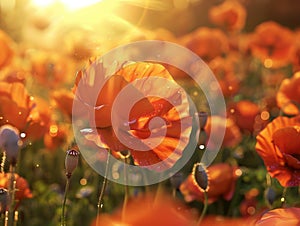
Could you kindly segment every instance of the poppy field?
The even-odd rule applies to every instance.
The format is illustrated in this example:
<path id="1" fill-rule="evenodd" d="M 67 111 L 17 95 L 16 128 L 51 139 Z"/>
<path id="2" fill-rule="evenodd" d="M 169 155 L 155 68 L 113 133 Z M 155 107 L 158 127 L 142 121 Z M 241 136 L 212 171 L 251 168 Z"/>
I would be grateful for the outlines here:
<path id="1" fill-rule="evenodd" d="M 300 31 L 297 24 L 289 24 L 289 20 L 283 20 L 253 16 L 251 1 L 246 0 L 202 1 L 198 0 L 138 1 L 99 1 L 81 7 L 63 0 L 43 5 L 31 0 L 0 1 L 0 225 L 11 226 L 118 226 L 187 226 L 228 225 L 235 226 L 300 225 Z M 287 3 L 282 3 L 282 10 L 288 9 Z M 257 3 L 256 7 L 263 7 L 263 3 Z"/>

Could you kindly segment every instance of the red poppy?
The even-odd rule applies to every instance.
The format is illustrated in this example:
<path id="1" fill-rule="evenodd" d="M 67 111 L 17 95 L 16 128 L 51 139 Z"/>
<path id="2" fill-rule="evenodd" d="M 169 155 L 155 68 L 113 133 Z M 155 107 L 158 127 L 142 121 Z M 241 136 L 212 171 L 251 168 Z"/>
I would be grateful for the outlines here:
<path id="1" fill-rule="evenodd" d="M 293 54 L 292 58 L 293 68 L 295 72 L 300 70 L 300 30 L 297 30 L 295 33 L 295 42 Z"/>
<path id="2" fill-rule="evenodd" d="M 257 221 L 255 225 L 258 226 L 268 226 L 272 225 L 281 226 L 287 226 L 285 225 L 292 226 L 299 226 L 300 224 L 300 208 L 292 207 L 288 208 L 280 208 L 271 210 L 266 213 Z"/>
<path id="3" fill-rule="evenodd" d="M 275 118 L 272 122 L 267 125 L 265 129 L 260 132 L 257 137 L 256 149 L 258 153 L 262 158 L 266 166 L 269 173 L 272 177 L 277 178 L 281 185 L 286 187 L 293 186 L 300 186 L 300 158 L 299 160 L 300 152 L 300 116 L 292 118 L 282 117 Z"/>
<path id="4" fill-rule="evenodd" d="M 34 52 L 29 58 L 31 61 L 31 72 L 34 78 L 43 86 L 51 87 L 56 88 L 61 85 L 71 81 L 75 72 L 74 67 L 74 63 L 69 59 L 64 56 L 52 53 L 47 52 Z"/>
<path id="5" fill-rule="evenodd" d="M 124 226 L 128 225 L 133 226 L 154 226 L 164 226 L 168 225 L 177 226 L 190 226 L 195 225 L 196 220 L 194 215 L 180 202 L 177 200 L 172 199 L 172 198 L 165 194 L 161 194 L 156 197 L 150 194 L 133 198 L 127 205 L 125 213 L 123 213 L 123 219 L 120 211 L 111 216 L 105 215 L 100 217 L 98 222 L 100 226 L 118 226 L 116 225 Z M 92 226 L 96 226 L 96 220 L 90 225 Z"/>
<path id="6" fill-rule="evenodd" d="M 294 40 L 293 33 L 288 29 L 282 26 L 275 22 L 271 21 L 267 21 L 257 26 L 254 33 L 251 41 L 250 42 L 250 48 L 253 55 L 261 60 L 267 68 L 274 67 L 274 68 L 284 66 L 291 62 L 291 59 L 293 51 L 293 46 Z"/>
<path id="7" fill-rule="evenodd" d="M 58 148 L 64 146 L 62 145 L 66 143 L 68 136 L 68 128 L 64 125 L 58 125 L 54 123 L 50 125 L 49 128 L 48 132 L 44 135 L 44 141 L 45 147 L 49 150 L 54 150 Z"/>
<path id="8" fill-rule="evenodd" d="M 175 84 L 175 82 L 167 70 L 161 64 L 147 63 L 134 63 L 126 66 L 118 71 L 106 81 L 104 78 L 102 64 L 97 62 L 90 65 L 88 69 L 79 73 L 75 86 L 76 98 L 82 101 L 84 106 L 90 111 L 90 114 L 96 117 L 90 117 L 90 123 L 92 127 L 96 127 L 98 134 L 87 134 L 87 138 L 94 141 L 98 146 L 108 148 L 116 152 L 130 150 L 136 165 L 147 167 L 153 169 L 152 164 L 161 163 L 155 170 L 163 170 L 170 167 L 181 157 L 181 153 L 188 141 L 189 134 L 191 129 L 190 124 L 191 120 L 188 110 L 189 108 L 186 96 L 178 88 L 166 87 L 161 87 L 161 80 L 156 80 L 156 78 L 162 78 L 170 82 Z M 117 127 L 118 131 L 125 132 L 121 134 L 123 138 L 130 141 L 133 137 L 141 141 L 150 136 L 153 130 L 159 131 L 162 129 L 161 125 L 155 125 L 151 129 L 151 120 L 156 117 L 160 117 L 166 124 L 166 136 L 157 135 L 153 141 L 161 141 L 156 147 L 152 148 L 149 143 L 144 142 L 141 144 L 147 147 L 145 151 L 136 151 L 134 147 L 130 147 L 119 140 L 113 128 L 111 114 L 120 112 L 112 112 L 112 106 L 117 96 L 126 85 L 129 85 L 132 91 L 131 95 L 141 97 L 141 92 L 145 92 L 140 100 L 135 103 L 129 113 L 129 117 L 125 124 L 130 124 L 128 128 Z M 153 90 L 161 90 L 163 94 L 172 99 L 176 98 L 176 106 L 164 99 L 159 97 L 147 96 L 147 93 L 153 92 Z M 99 93 L 95 84 L 98 82 L 94 80 L 91 86 L 91 78 L 100 80 L 100 84 L 106 82 Z M 140 81 L 145 79 L 140 90 L 130 85 L 135 81 Z M 118 104 L 120 111 L 128 104 L 129 100 Z M 98 94 L 97 98 L 93 103 L 94 93 Z M 123 120 L 119 117 L 125 117 L 117 115 L 118 120 Z M 178 147 L 179 151 L 173 151 Z M 149 85 L 145 86 L 149 80 Z M 96 101 L 96 107 L 90 107 L 95 105 Z"/>
<path id="9" fill-rule="evenodd" d="M 0 69 L 2 69 L 2 68 L 10 63 L 14 55 L 14 51 L 13 48 L 14 43 L 13 42 L 7 34 L 1 30 L 0 31 L 0 50 L 1 48 L 0 55 Z"/>
<path id="10" fill-rule="evenodd" d="M 241 130 L 245 130 L 250 132 L 254 132 L 255 120 L 256 116 L 259 115 L 260 111 L 258 106 L 254 103 L 250 101 L 246 100 L 241 100 L 241 101 L 234 103 L 229 106 L 229 117 L 232 118 Z"/>
<path id="11" fill-rule="evenodd" d="M 233 196 L 235 189 L 235 185 L 238 177 L 238 173 L 236 172 L 237 168 L 225 163 L 222 163 L 213 165 L 207 167 L 209 178 L 209 185 L 207 193 L 209 202 L 211 203 L 217 200 L 222 197 L 226 200 L 230 200 Z M 180 185 L 180 190 L 184 196 L 185 201 L 190 202 L 195 200 L 202 201 L 204 200 L 204 194 L 203 192 L 196 183 L 193 177 L 193 175 L 189 175 L 187 179 Z"/>
<path id="12" fill-rule="evenodd" d="M 233 62 L 229 58 L 225 59 L 221 57 L 216 57 L 216 58 L 209 62 L 209 67 L 213 72 L 217 79 L 222 90 L 224 96 L 226 97 L 234 95 L 239 89 L 239 80 L 234 72 L 234 67 Z"/>
<path id="13" fill-rule="evenodd" d="M 210 28 L 204 27 L 200 27 L 202 28 L 199 28 L 193 32 L 187 35 L 182 38 L 181 43 L 182 44 L 194 52 L 199 56 L 205 61 L 208 62 L 215 58 L 215 57 L 220 56 L 227 53 L 229 49 L 229 45 L 227 37 L 221 30 L 217 29 Z"/>
<path id="14" fill-rule="evenodd" d="M 47 132 L 50 124 L 51 118 L 51 109 L 48 103 L 46 100 L 39 98 L 34 98 L 34 102 L 35 102 L 34 106 L 28 118 L 28 125 L 25 130 L 26 134 L 26 138 L 32 139 L 35 140 L 42 138 Z"/>
<path id="15" fill-rule="evenodd" d="M 32 194 L 27 181 L 22 177 L 17 174 L 14 174 L 15 179 L 16 183 L 16 189 L 15 198 L 16 202 L 20 202 L 22 199 L 31 198 L 32 198 Z M 4 188 L 8 189 L 10 182 L 11 174 L 9 173 L 0 173 L 0 187 L 4 187 Z"/>
<path id="16" fill-rule="evenodd" d="M 256 218 L 254 217 L 232 218 L 221 216 L 206 216 L 203 220 L 199 226 L 254 226 L 255 224 Z"/>
<path id="17" fill-rule="evenodd" d="M 212 22 L 216 25 L 223 27 L 229 31 L 238 31 L 242 29 L 244 27 L 246 19 L 246 10 L 243 5 L 241 5 L 238 1 L 226 0 L 221 4 L 211 8 L 209 11 L 209 16 Z"/>
<path id="18" fill-rule="evenodd" d="M 28 117 L 31 111 L 32 106 L 32 102 L 23 83 L 16 82 L 18 83 L 12 83 L 0 82 L 0 103 L 1 101 L 0 110 L 0 125 L 7 124 L 7 123 L 12 125 L 19 129 L 21 132 L 25 127 L 28 121 Z"/>
<path id="19" fill-rule="evenodd" d="M 284 113 L 291 115 L 296 115 L 300 113 L 300 88 L 299 90 L 300 84 L 300 72 L 296 72 L 293 77 L 288 79 L 284 79 L 281 84 L 278 92 L 276 97 L 278 106 L 282 109 Z"/>
<path id="20" fill-rule="evenodd" d="M 221 130 L 220 127 L 224 125 L 224 119 L 226 122 L 225 134 L 222 145 L 224 147 L 233 147 L 238 144 L 241 140 L 242 137 L 239 128 L 232 119 L 228 118 L 225 118 L 217 116 L 212 116 L 208 118 L 205 128 L 206 133 L 207 131 L 208 138 L 212 133 L 212 139 L 217 138 L 215 139 L 220 139 L 220 137 L 217 132 Z M 212 119 L 210 118 L 214 118 L 216 124 L 215 131 L 210 131 L 211 127 L 211 123 Z"/>

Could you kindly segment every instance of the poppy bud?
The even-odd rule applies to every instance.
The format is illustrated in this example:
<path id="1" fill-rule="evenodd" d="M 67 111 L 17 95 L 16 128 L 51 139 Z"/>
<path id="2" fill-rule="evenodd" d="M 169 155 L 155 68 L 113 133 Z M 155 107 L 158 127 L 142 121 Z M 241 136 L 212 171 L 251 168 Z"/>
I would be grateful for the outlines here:
<path id="1" fill-rule="evenodd" d="M 277 197 L 277 196 L 276 192 L 273 188 L 269 187 L 265 190 L 265 196 L 266 200 L 268 203 L 268 204 L 272 206 Z"/>
<path id="2" fill-rule="evenodd" d="M 170 181 L 172 185 L 173 188 L 178 189 L 179 189 L 179 188 L 183 181 L 184 176 L 182 172 L 177 172 L 177 173 L 173 175 L 170 179 Z"/>
<path id="3" fill-rule="evenodd" d="M 204 130 L 205 125 L 206 126 L 208 115 L 208 113 L 204 112 L 198 112 L 199 123 L 200 125 L 201 130 Z"/>
<path id="4" fill-rule="evenodd" d="M 9 197 L 7 189 L 1 188 L 0 189 L 0 214 L 5 213 L 5 212 L 7 208 Z"/>
<path id="5" fill-rule="evenodd" d="M 206 167 L 201 163 L 196 163 L 193 168 L 192 174 L 193 176 L 194 182 L 198 185 L 200 190 L 203 192 L 207 192 L 209 187 L 208 186 L 209 182 L 208 173 Z"/>
<path id="6" fill-rule="evenodd" d="M 66 154 L 65 163 L 66 175 L 69 179 L 70 178 L 73 172 L 77 166 L 78 165 L 79 153 L 77 150 L 71 149 L 67 151 L 67 156 Z"/>
<path id="7" fill-rule="evenodd" d="M 3 148 L 6 153 L 7 159 L 9 160 L 10 164 L 15 165 L 17 160 L 18 150 L 19 152 L 19 146 L 20 142 L 19 133 L 18 129 L 10 125 L 4 125 L 0 127 L 0 148 Z"/>

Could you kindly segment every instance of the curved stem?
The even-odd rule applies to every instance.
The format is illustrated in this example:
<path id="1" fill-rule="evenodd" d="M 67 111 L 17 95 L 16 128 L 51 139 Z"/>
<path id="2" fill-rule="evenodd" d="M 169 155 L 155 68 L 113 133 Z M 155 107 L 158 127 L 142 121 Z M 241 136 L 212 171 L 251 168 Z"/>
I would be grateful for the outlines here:
<path id="1" fill-rule="evenodd" d="M 199 219 L 197 223 L 197 226 L 199 226 L 201 223 L 206 213 L 208 205 L 208 196 L 206 191 L 204 191 L 204 207 L 201 214 Z"/>
<path id="2" fill-rule="evenodd" d="M 101 190 L 100 192 L 98 201 L 97 206 L 97 213 L 96 226 L 100 225 L 99 224 L 100 218 L 99 220 L 101 210 L 103 206 L 103 204 L 102 203 L 105 191 L 108 181 L 107 178 L 109 166 L 109 162 L 111 153 L 110 148 L 108 151 L 106 165 L 105 169 L 105 173 L 102 184 Z"/>
<path id="3" fill-rule="evenodd" d="M 67 176 L 67 179 L 65 187 L 64 196 L 62 207 L 61 222 L 61 226 L 66 226 L 66 222 L 65 209 L 67 196 L 69 188 L 70 180 L 70 176 Z"/>

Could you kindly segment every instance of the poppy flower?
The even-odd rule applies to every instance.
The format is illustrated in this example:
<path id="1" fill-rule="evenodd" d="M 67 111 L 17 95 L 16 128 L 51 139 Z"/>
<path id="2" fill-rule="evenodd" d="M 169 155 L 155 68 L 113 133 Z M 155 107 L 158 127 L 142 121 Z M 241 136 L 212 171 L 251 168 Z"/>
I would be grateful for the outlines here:
<path id="1" fill-rule="evenodd" d="M 207 167 L 209 178 L 209 186 L 207 191 L 208 199 L 209 203 L 215 202 L 217 200 L 222 197 L 226 200 L 230 200 L 233 196 L 235 190 L 235 186 L 238 175 L 236 172 L 237 168 L 225 163 L 222 163 L 213 165 Z M 204 200 L 204 193 L 198 186 L 195 182 L 193 175 L 189 175 L 187 179 L 181 184 L 180 189 L 181 192 L 184 196 L 185 201 L 190 202 L 195 200 L 202 201 Z"/>
<path id="2" fill-rule="evenodd" d="M 117 211 L 111 216 L 107 215 L 103 215 L 99 217 L 98 222 L 100 226 L 112 226 L 121 225 L 140 226 L 140 225 L 147 226 L 164 226 L 168 225 L 177 226 L 183 226 L 181 225 L 190 226 L 195 225 L 196 220 L 195 217 L 187 207 L 177 200 L 172 199 L 172 198 L 165 194 L 161 194 L 155 197 L 155 196 L 151 194 L 142 195 L 133 199 L 129 201 L 128 205 L 126 206 L 126 210 L 123 214 L 123 220 L 121 215 L 121 211 Z M 95 226 L 97 221 L 96 220 L 92 222 L 91 226 Z"/>
<path id="3" fill-rule="evenodd" d="M 208 137 L 212 134 L 212 139 L 217 138 L 215 139 L 220 139 L 220 136 L 218 136 L 219 127 L 224 126 L 224 119 L 226 122 L 225 134 L 222 145 L 224 147 L 233 147 L 238 144 L 241 140 L 242 136 L 239 128 L 231 118 L 227 118 L 216 116 L 211 116 L 210 118 L 209 116 L 205 127 L 206 134 L 207 132 Z M 214 118 L 216 124 L 216 128 L 215 131 L 210 131 L 212 118 Z"/>
<path id="4" fill-rule="evenodd" d="M 28 94 L 24 84 L 18 82 L 14 83 L 0 82 L 0 103 L 1 101 L 0 110 L 0 125 L 6 124 L 10 124 L 14 126 L 21 131 L 24 129 L 28 121 L 27 119 L 31 111 L 32 106 L 32 102 Z"/>
<path id="5" fill-rule="evenodd" d="M 233 62 L 227 59 L 225 59 L 221 57 L 217 57 L 208 63 L 209 67 L 212 70 L 218 81 L 224 96 L 227 97 L 234 95 L 239 89 L 239 80 L 234 72 L 234 67 Z"/>
<path id="6" fill-rule="evenodd" d="M 298 30 L 296 30 L 295 33 L 295 41 L 293 54 L 292 59 L 294 73 L 295 72 L 300 70 L 300 31 Z"/>
<path id="7" fill-rule="evenodd" d="M 300 161 L 299 157 L 300 153 L 300 116 L 296 117 L 290 118 L 280 116 L 275 119 L 267 125 L 265 129 L 260 132 L 257 137 L 256 150 L 263 160 L 266 167 L 270 175 L 278 180 L 282 186 L 287 187 L 300 185 Z"/>
<path id="8" fill-rule="evenodd" d="M 33 197 L 27 181 L 22 177 L 15 173 L 14 175 L 16 183 L 16 187 L 15 200 L 19 203 L 22 199 L 31 198 Z M 11 174 L 9 173 L 0 173 L 0 187 L 4 187 L 4 188 L 8 189 L 10 182 Z"/>
<path id="9" fill-rule="evenodd" d="M 72 113 L 73 103 L 75 100 L 76 102 L 74 93 L 70 90 L 62 89 L 60 90 L 56 90 L 51 93 L 52 100 L 54 101 L 54 106 L 60 110 L 67 116 L 71 119 L 72 117 L 73 111 Z M 85 113 L 85 109 L 81 109 L 83 110 L 81 111 L 76 112 L 81 116 L 83 116 Z"/>
<path id="10" fill-rule="evenodd" d="M 40 139 L 47 133 L 50 125 L 51 119 L 51 109 L 47 101 L 41 98 L 34 97 L 34 106 L 29 116 L 28 117 L 28 126 L 27 126 L 25 131 L 26 135 L 26 138 L 35 140 Z"/>
<path id="11" fill-rule="evenodd" d="M 54 123 L 49 126 L 49 129 L 47 133 L 45 133 L 44 138 L 43 137 L 45 146 L 48 150 L 55 150 L 55 149 L 60 147 L 64 144 L 66 143 L 68 136 L 68 132 L 69 132 L 66 126 L 64 125 L 57 125 Z"/>
<path id="12" fill-rule="evenodd" d="M 73 65 L 74 65 L 72 61 L 66 57 L 61 55 L 43 52 L 35 52 L 30 56 L 27 57 L 30 59 L 31 67 L 31 72 L 33 77 L 37 82 L 43 86 L 51 87 L 56 88 L 60 85 L 70 82 L 75 72 Z"/>
<path id="13" fill-rule="evenodd" d="M 283 226 L 287 225 L 292 226 L 296 226 L 300 225 L 300 208 L 292 207 L 288 208 L 280 208 L 271 210 L 267 212 L 257 221 L 255 225 L 258 226 L 268 226 L 270 225 Z"/>
<path id="14" fill-rule="evenodd" d="M 281 84 L 278 92 L 276 98 L 278 106 L 282 109 L 283 112 L 289 115 L 296 115 L 300 113 L 300 88 L 299 90 L 300 84 L 300 72 L 296 72 L 292 78 L 290 78 L 284 79 Z"/>
<path id="15" fill-rule="evenodd" d="M 276 68 L 284 66 L 291 62 L 291 59 L 293 51 L 293 46 L 294 40 L 293 33 L 289 29 L 282 26 L 275 22 L 271 21 L 267 21 L 262 23 L 256 27 L 252 39 L 249 44 L 250 44 L 250 49 L 253 55 L 254 56 L 260 59 L 267 68 L 271 67 Z"/>
<path id="16" fill-rule="evenodd" d="M 246 217 L 232 218 L 221 216 L 207 216 L 200 222 L 202 223 L 198 226 L 253 226 L 255 225 L 256 217 Z"/>
<path id="17" fill-rule="evenodd" d="M 242 5 L 237 1 L 225 0 L 222 4 L 212 7 L 209 11 L 209 17 L 212 22 L 213 23 L 224 28 L 229 31 L 238 31 L 242 29 L 244 27 L 246 19 L 246 10 L 244 6 Z"/>
<path id="18" fill-rule="evenodd" d="M 160 171 L 170 167 L 181 157 L 181 153 L 188 141 L 191 128 L 189 113 L 189 108 L 187 98 L 184 93 L 178 88 L 171 87 L 171 84 L 176 84 L 169 72 L 160 64 L 142 62 L 129 64 L 120 69 L 107 79 L 104 78 L 104 69 L 101 62 L 92 63 L 85 71 L 79 72 L 76 81 L 74 89 L 76 93 L 76 98 L 82 102 L 82 107 L 87 109 L 90 114 L 90 126 L 97 129 L 96 135 L 94 131 L 85 134 L 87 139 L 92 140 L 100 147 L 109 149 L 115 152 L 129 150 L 134 160 L 135 164 L 141 166 Z M 111 110 L 117 96 L 126 85 L 130 90 L 130 99 L 118 103 L 116 112 Z M 120 113 L 130 102 L 135 97 L 139 98 L 129 110 L 128 120 L 124 119 L 125 116 Z M 153 91 L 162 93 L 165 97 L 174 100 L 172 105 L 167 99 L 146 95 L 153 92 Z M 166 123 L 166 128 L 159 123 L 151 123 L 152 119 L 159 117 Z M 120 140 L 115 131 L 127 141 L 138 140 L 131 146 Z M 166 82 L 170 81 L 170 86 L 162 87 L 161 84 L 162 78 Z M 158 133 L 151 133 L 154 131 L 158 132 L 165 128 L 166 129 L 164 137 Z M 113 117 L 120 122 L 114 129 L 113 125 Z M 136 151 L 136 145 L 140 145 L 145 150 L 141 151 Z M 98 92 L 97 82 L 103 85 L 102 89 Z M 151 142 L 143 141 L 148 137 L 153 135 Z M 135 86 L 131 85 L 136 81 L 145 81 Z M 150 144 L 161 140 L 159 144 L 154 147 Z M 157 165 L 153 169 L 152 164 L 162 163 Z M 175 151 L 178 146 L 179 150 Z"/>
<path id="19" fill-rule="evenodd" d="M 182 45 L 183 45 L 194 52 L 205 61 L 208 62 L 217 57 L 227 53 L 229 49 L 229 43 L 227 37 L 221 30 L 212 28 L 202 27 L 183 37 L 180 41 Z"/>
<path id="20" fill-rule="evenodd" d="M 242 130 L 252 132 L 254 131 L 255 121 L 256 116 L 259 115 L 260 111 L 258 106 L 254 103 L 250 101 L 246 100 L 242 100 L 240 101 L 229 105 L 229 117 L 233 119 L 236 124 Z"/>
<path id="21" fill-rule="evenodd" d="M 0 50 L 1 48 L 0 55 L 0 69 L 1 69 L 10 63 L 14 55 L 14 49 L 13 45 L 14 45 L 13 41 L 11 39 L 4 31 L 0 30 Z"/>

